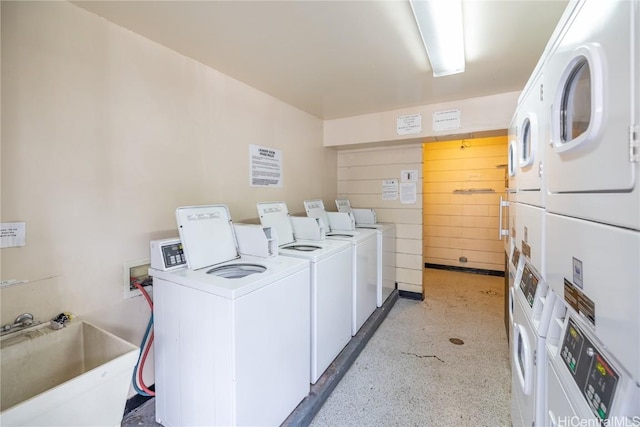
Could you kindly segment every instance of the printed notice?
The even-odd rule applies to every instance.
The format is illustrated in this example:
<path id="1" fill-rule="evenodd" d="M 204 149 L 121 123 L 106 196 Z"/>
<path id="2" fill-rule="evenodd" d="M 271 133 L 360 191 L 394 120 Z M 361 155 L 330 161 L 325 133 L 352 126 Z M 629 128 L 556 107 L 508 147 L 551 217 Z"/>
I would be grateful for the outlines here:
<path id="1" fill-rule="evenodd" d="M 418 172 L 417 170 L 402 170 L 401 173 L 401 181 L 404 182 L 417 182 Z"/>
<path id="2" fill-rule="evenodd" d="M 416 203 L 417 193 L 417 186 L 415 182 L 403 182 L 400 186 L 400 200 L 401 204 L 412 204 Z"/>
<path id="3" fill-rule="evenodd" d="M 250 186 L 255 187 L 282 187 L 282 151 L 250 144 Z"/>
<path id="4" fill-rule="evenodd" d="M 11 222 L 9 223 L 0 223 L 0 248 L 18 247 L 25 246 L 26 242 L 26 222 Z"/>
<path id="5" fill-rule="evenodd" d="M 397 200 L 398 196 L 398 179 L 390 179 L 388 180 L 382 180 L 382 196 L 383 200 Z"/>
<path id="6" fill-rule="evenodd" d="M 433 113 L 433 131 L 443 131 L 459 129 L 461 126 L 461 113 L 460 109 L 453 109 L 451 110 L 441 111 Z"/>
<path id="7" fill-rule="evenodd" d="M 422 114 L 417 114 L 405 115 L 397 117 L 397 135 L 416 134 L 422 132 Z"/>

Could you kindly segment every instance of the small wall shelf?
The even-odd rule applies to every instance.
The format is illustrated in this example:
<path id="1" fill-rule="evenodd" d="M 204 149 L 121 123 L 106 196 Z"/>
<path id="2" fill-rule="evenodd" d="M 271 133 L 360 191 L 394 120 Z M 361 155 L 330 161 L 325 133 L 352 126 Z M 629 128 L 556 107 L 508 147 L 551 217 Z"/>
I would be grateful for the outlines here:
<path id="1" fill-rule="evenodd" d="M 455 194 L 467 194 L 486 193 L 495 193 L 495 190 L 490 188 L 473 188 L 471 189 L 457 189 L 453 190 L 454 195 Z"/>

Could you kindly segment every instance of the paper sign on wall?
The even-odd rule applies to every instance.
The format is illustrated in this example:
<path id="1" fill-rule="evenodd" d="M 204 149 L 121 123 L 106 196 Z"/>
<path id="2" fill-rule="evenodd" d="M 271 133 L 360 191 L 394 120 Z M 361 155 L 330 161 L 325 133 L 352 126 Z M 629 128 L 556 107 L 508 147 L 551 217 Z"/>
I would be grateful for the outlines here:
<path id="1" fill-rule="evenodd" d="M 405 115 L 397 117 L 397 135 L 416 134 L 422 132 L 422 114 L 417 114 Z"/>
<path id="2" fill-rule="evenodd" d="M 461 126 L 461 113 L 460 109 L 451 109 L 453 110 L 448 110 L 436 112 L 433 113 L 433 131 L 443 131 L 459 129 Z"/>
<path id="3" fill-rule="evenodd" d="M 400 200 L 401 204 L 412 204 L 416 203 L 417 197 L 417 186 L 415 182 L 403 182 L 400 186 Z"/>
<path id="4" fill-rule="evenodd" d="M 25 246 L 26 242 L 26 222 L 9 222 L 7 223 L 0 223 L 0 248 L 18 247 Z"/>
<path id="5" fill-rule="evenodd" d="M 250 159 L 249 163 L 250 167 L 249 175 L 250 181 L 250 186 L 255 187 L 282 187 L 282 151 L 250 144 Z"/>
<path id="6" fill-rule="evenodd" d="M 398 179 L 390 179 L 388 180 L 382 180 L 382 196 L 383 200 L 397 200 L 398 196 Z"/>
<path id="7" fill-rule="evenodd" d="M 404 182 L 417 182 L 418 172 L 417 170 L 402 170 L 401 173 L 401 181 Z"/>

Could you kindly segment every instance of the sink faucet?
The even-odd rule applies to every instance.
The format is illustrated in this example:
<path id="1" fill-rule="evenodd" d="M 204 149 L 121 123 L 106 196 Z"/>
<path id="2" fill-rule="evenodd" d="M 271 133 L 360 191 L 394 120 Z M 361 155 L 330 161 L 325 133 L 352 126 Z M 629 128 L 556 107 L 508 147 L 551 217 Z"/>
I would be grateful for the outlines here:
<path id="1" fill-rule="evenodd" d="M 3 333 L 7 333 L 15 329 L 25 328 L 34 324 L 34 318 L 32 314 L 28 313 L 23 313 L 16 318 L 13 324 L 7 324 L 2 326 L 1 331 Z"/>

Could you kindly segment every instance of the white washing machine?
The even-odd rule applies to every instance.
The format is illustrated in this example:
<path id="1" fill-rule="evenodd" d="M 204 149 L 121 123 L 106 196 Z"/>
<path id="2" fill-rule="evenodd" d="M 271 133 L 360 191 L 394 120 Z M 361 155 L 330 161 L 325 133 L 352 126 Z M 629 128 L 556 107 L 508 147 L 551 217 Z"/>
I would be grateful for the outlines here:
<path id="1" fill-rule="evenodd" d="M 311 348 L 310 367 L 311 383 L 315 384 L 322 374 L 351 339 L 352 305 L 352 285 L 353 267 L 352 262 L 353 248 L 350 242 L 337 240 L 296 240 L 288 209 L 285 202 L 267 202 L 256 204 L 261 224 L 275 229 L 279 242 L 279 255 L 306 259 L 310 261 L 311 305 Z"/>
<path id="2" fill-rule="evenodd" d="M 545 97 L 549 99 L 548 116 L 550 121 L 545 166 L 548 193 L 546 199 L 547 210 L 551 212 L 640 230 L 640 190 L 638 181 L 640 153 L 640 71 L 640 5 L 638 1 L 617 1 L 583 0 L 578 3 L 564 25 L 545 65 L 544 76 Z"/>
<path id="3" fill-rule="evenodd" d="M 533 426 L 544 426 L 546 411 L 546 389 L 545 385 L 546 367 L 546 356 L 545 345 L 548 327 L 552 315 L 553 303 L 548 287 L 538 271 L 537 272 L 527 259 L 521 266 L 514 294 L 513 323 L 513 331 L 511 349 L 512 373 L 512 418 L 514 425 Z"/>
<path id="4" fill-rule="evenodd" d="M 325 234 L 328 239 L 347 240 L 353 244 L 353 271 L 352 284 L 353 300 L 352 323 L 352 335 L 355 336 L 358 331 L 375 310 L 377 306 L 378 261 L 377 244 L 377 231 L 370 229 L 361 229 L 355 230 L 355 221 L 351 220 L 351 229 L 333 229 L 332 225 L 341 223 L 348 227 L 350 215 L 344 213 L 326 212 L 322 200 L 306 200 L 304 204 L 307 216 L 320 219 L 329 231 Z"/>
<path id="5" fill-rule="evenodd" d="M 640 380 L 640 231 L 631 230 L 555 214 L 547 214 L 546 231 L 549 243 L 546 250 L 546 278 L 549 285 L 559 297 L 587 323 L 590 331 L 636 380 Z"/>
<path id="6" fill-rule="evenodd" d="M 356 222 L 355 225 L 356 229 L 373 229 L 377 231 L 378 260 L 377 307 L 381 307 L 396 287 L 396 226 L 392 223 L 378 223 L 375 211 L 372 209 L 356 209 L 352 208 L 349 199 L 336 199 L 337 212 L 352 213 Z"/>
<path id="7" fill-rule="evenodd" d="M 310 324 L 310 299 L 309 261 L 290 257 L 259 258 L 239 255 L 231 219 L 226 205 L 179 207 L 176 212 L 179 231 L 188 267 L 165 271 L 150 269 L 154 284 L 154 335 L 156 403 L 156 421 L 166 426 L 203 425 L 279 425 L 309 392 Z"/>
<path id="8" fill-rule="evenodd" d="M 549 330 L 547 342 L 547 411 L 545 425 L 554 427 L 569 426 L 632 426 L 640 424 L 640 385 L 620 364 L 618 360 L 609 353 L 601 342 L 590 332 L 591 328 L 582 317 L 570 309 L 565 309 L 562 299 L 556 298 L 556 306 Z"/>

